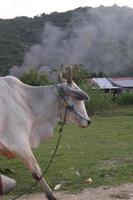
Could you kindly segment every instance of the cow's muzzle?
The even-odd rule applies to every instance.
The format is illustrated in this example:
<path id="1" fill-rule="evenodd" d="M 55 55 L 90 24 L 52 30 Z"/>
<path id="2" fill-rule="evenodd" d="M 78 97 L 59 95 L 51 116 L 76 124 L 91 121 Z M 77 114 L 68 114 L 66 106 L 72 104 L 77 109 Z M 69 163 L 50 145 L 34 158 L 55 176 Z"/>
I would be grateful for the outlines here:
<path id="1" fill-rule="evenodd" d="M 84 128 L 90 125 L 91 121 L 90 119 L 85 117 L 78 112 L 73 108 L 75 107 L 68 104 L 67 106 L 67 110 L 72 111 L 70 112 L 74 112 L 73 113 L 76 117 L 77 118 L 78 118 L 79 123 L 82 128 Z"/>
<path id="2" fill-rule="evenodd" d="M 86 120 L 82 119 L 81 119 L 79 123 L 82 128 L 84 128 L 88 127 L 91 123 L 90 119 L 84 119 Z"/>

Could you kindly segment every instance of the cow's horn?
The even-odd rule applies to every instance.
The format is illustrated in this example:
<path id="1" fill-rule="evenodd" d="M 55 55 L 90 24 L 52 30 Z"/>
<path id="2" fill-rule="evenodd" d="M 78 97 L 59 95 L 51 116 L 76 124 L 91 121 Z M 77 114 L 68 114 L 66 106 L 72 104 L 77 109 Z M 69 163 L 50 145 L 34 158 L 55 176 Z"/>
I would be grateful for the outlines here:
<path id="1" fill-rule="evenodd" d="M 62 69 L 63 71 L 63 63 L 60 68 L 60 70 L 58 74 L 58 82 L 62 83 L 66 82 L 66 79 L 63 78 Z"/>
<path id="2" fill-rule="evenodd" d="M 72 84 L 72 65 L 70 63 L 68 71 L 67 82 L 68 84 Z"/>

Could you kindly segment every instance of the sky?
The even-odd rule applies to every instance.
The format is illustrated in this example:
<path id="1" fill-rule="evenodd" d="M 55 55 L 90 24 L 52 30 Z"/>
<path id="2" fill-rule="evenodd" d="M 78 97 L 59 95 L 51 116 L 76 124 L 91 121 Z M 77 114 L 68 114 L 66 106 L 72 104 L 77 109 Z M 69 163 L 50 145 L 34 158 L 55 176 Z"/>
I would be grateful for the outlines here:
<path id="1" fill-rule="evenodd" d="M 39 15 L 43 13 L 49 14 L 49 13 L 57 11 L 58 12 L 63 12 L 65 11 L 74 9 L 78 7 L 82 7 L 86 6 L 95 7 L 102 5 L 106 6 L 110 6 L 116 4 L 120 6 L 125 6 L 132 7 L 133 9 L 133 0 L 0 0 L 0 18 L 6 19 L 9 18 L 13 18 L 17 16 L 24 16 L 33 17 L 37 15 Z"/>

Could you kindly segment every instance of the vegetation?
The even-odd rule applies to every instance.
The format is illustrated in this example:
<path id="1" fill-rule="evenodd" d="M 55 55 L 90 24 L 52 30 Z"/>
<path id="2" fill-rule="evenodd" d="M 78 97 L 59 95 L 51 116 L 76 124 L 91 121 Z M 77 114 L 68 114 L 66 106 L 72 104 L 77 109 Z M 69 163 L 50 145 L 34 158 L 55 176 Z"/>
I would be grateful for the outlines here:
<path id="1" fill-rule="evenodd" d="M 117 103 L 123 105 L 131 105 L 132 104 L 133 106 L 133 92 L 125 92 L 117 98 Z"/>
<path id="2" fill-rule="evenodd" d="M 31 70 L 23 74 L 20 79 L 22 79 L 20 80 L 26 84 L 34 86 L 43 86 L 47 85 L 52 84 L 52 81 L 49 80 L 47 74 L 43 74 L 39 73 L 36 71 L 31 69 Z"/>
<path id="3" fill-rule="evenodd" d="M 103 113 L 108 110 L 110 110 L 113 106 L 112 98 L 111 94 L 106 93 L 102 90 L 98 89 L 100 88 L 93 89 L 88 85 L 90 84 L 81 84 L 80 87 L 89 95 L 90 99 L 90 101 L 85 102 L 86 104 L 86 108 L 88 112 L 88 113 L 93 114 Z"/>
<path id="4" fill-rule="evenodd" d="M 84 83 L 85 84 L 87 84 L 88 79 L 90 78 L 90 74 L 88 70 L 86 69 L 81 65 L 82 66 L 77 66 L 73 67 L 73 80 L 78 84 L 76 85 L 80 85 Z"/>
<path id="5" fill-rule="evenodd" d="M 0 19 L 0 73 L 3 75 L 7 74 L 9 69 L 10 68 L 15 64 L 21 65 L 23 62 L 24 55 L 25 53 L 29 48 L 32 45 L 39 39 L 40 25 L 36 22 L 37 21 L 27 17 L 18 17 L 14 19 L 10 19 L 4 20 Z"/>
<path id="6" fill-rule="evenodd" d="M 77 126 L 65 126 L 64 132 L 58 151 L 53 163 L 45 177 L 50 184 L 52 188 L 57 184 L 62 183 L 62 190 L 73 191 L 80 190 L 86 187 L 96 187 L 104 185 L 117 185 L 122 184 L 128 182 L 133 182 L 133 159 L 132 155 L 133 139 L 133 127 L 132 123 L 133 119 L 133 107 L 129 107 L 125 106 L 121 107 L 121 109 L 119 105 L 119 109 L 115 108 L 110 115 L 109 112 L 107 117 L 96 116 L 92 118 L 92 123 L 90 127 L 85 129 L 78 128 Z M 2 173 L 12 177 L 17 180 L 18 184 L 16 190 L 12 193 L 9 194 L 14 196 L 14 195 L 19 193 L 23 191 L 33 183 L 34 181 L 30 173 L 19 160 L 7 160 L 1 157 L 0 158 L 0 162 L 1 164 L 0 169 L 0 173 Z M 34 152 L 38 161 L 41 166 L 42 170 L 44 171 L 49 160 L 54 150 L 58 135 L 58 126 L 55 131 L 56 132 L 54 138 L 42 145 L 36 150 Z M 40 187 L 33 188 L 31 192 L 35 192 L 40 191 Z M 92 180 L 92 183 L 87 182 L 89 176 Z M 5 195 L 4 200 L 9 199 Z"/>
<path id="7" fill-rule="evenodd" d="M 44 12 L 41 16 L 35 16 L 34 18 L 22 17 L 17 17 L 13 19 L 0 19 L 0 75 L 4 75 L 8 74 L 10 68 L 15 64 L 19 65 L 20 66 L 23 62 L 25 53 L 28 51 L 31 46 L 37 43 L 40 43 L 42 38 L 41 37 L 44 27 L 45 24 L 49 22 L 62 27 L 66 26 L 70 19 L 72 13 L 70 12 L 66 12 L 64 13 L 51 13 L 50 15 L 46 15 Z"/>

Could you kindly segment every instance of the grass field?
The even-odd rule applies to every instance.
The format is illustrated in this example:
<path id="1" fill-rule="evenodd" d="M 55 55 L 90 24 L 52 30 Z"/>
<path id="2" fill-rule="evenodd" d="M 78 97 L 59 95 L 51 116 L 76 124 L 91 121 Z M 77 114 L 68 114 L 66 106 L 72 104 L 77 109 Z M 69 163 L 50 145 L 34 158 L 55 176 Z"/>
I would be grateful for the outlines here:
<path id="1" fill-rule="evenodd" d="M 53 163 L 45 177 L 48 182 L 52 188 L 57 184 L 62 183 L 62 190 L 75 191 L 82 189 L 86 187 L 97 187 L 103 185 L 118 185 L 122 183 L 129 182 L 133 182 L 133 107 L 120 107 L 115 109 L 110 113 L 106 113 L 101 116 L 92 116 L 92 123 L 90 127 L 85 129 L 82 129 L 75 126 L 65 126 L 64 132 L 58 151 Z M 1 173 L 6 175 L 12 177 L 17 180 L 18 184 L 16 189 L 13 194 L 13 195 L 20 192 L 24 190 L 31 184 L 35 182 L 29 172 L 19 160 L 7 160 L 0 156 L 0 167 Z M 55 137 L 51 140 L 46 143 L 42 144 L 38 149 L 34 151 L 37 159 L 43 171 L 44 170 L 54 150 L 58 135 L 58 126 L 55 131 Z M 85 181 L 90 177 L 93 181 L 91 184 Z M 38 187 L 33 189 L 33 191 L 38 191 L 41 189 Z"/>

